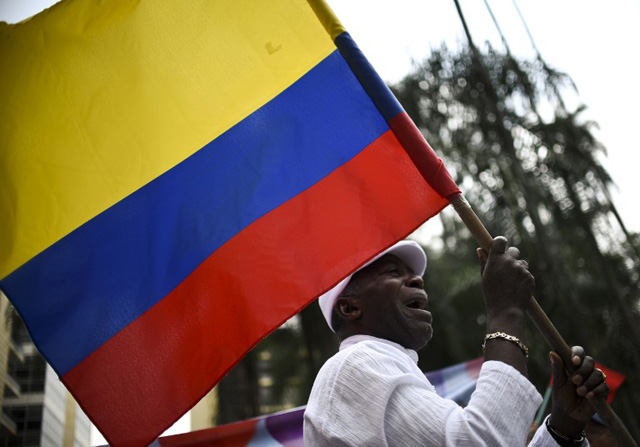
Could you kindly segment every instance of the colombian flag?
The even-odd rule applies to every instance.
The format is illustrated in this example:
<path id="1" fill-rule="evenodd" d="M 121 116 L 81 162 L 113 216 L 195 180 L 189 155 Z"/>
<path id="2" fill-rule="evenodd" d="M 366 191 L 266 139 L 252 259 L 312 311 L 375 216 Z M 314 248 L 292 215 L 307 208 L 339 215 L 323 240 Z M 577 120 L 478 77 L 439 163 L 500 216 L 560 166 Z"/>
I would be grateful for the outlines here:
<path id="1" fill-rule="evenodd" d="M 129 0 L 95 1 L 65 0 L 35 17 L 17 25 L 0 24 L 0 286 L 24 319 L 37 346 L 112 446 L 139 446 L 147 444 L 198 401 L 258 341 L 352 271 L 438 213 L 459 190 L 426 142 L 325 4 L 315 0 Z"/>

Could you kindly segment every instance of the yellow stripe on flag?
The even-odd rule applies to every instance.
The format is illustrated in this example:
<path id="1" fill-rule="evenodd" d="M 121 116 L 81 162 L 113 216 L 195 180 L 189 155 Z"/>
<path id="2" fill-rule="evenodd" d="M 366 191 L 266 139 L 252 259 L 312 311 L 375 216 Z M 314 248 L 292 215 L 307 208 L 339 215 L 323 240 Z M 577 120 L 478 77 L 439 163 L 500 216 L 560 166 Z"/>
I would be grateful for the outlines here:
<path id="1" fill-rule="evenodd" d="M 333 51 L 336 47 L 304 0 L 294 7 L 279 7 L 291 0 L 241 1 L 231 9 L 214 0 L 92 1 L 66 0 L 28 21 L 15 25 L 0 24 L 0 97 L 3 101 L 0 119 L 0 279 L 67 234 L 186 158 L 280 93 Z M 240 42 L 227 36 L 239 29 L 246 30 Z M 210 50 L 212 41 L 216 43 L 214 52 Z"/>
<path id="2" fill-rule="evenodd" d="M 332 41 L 341 34 L 346 31 L 346 30 L 333 11 L 329 6 L 325 0 L 307 0 L 309 4 L 313 9 L 318 18 L 323 25 L 326 31 L 331 37 Z"/>

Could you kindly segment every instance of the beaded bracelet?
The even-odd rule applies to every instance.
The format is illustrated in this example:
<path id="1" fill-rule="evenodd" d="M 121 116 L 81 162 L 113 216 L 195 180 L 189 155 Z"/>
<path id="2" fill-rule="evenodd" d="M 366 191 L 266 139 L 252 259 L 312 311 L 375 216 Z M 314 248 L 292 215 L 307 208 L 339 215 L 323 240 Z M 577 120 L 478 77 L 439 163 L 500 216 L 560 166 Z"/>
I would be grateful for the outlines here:
<path id="1" fill-rule="evenodd" d="M 486 342 L 492 339 L 501 338 L 509 341 L 516 344 L 523 352 L 526 358 L 530 357 L 529 356 L 529 351 L 528 347 L 523 344 L 520 339 L 514 336 L 507 334 L 503 332 L 493 332 L 495 333 L 488 334 L 484 337 L 484 341 L 482 345 L 483 353 L 485 350 Z"/>

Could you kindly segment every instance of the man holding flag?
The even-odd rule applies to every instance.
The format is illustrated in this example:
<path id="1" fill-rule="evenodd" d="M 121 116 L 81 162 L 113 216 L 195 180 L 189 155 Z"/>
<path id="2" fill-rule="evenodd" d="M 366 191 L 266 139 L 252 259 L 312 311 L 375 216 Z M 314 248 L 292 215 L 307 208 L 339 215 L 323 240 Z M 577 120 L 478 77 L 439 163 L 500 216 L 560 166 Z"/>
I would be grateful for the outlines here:
<path id="1" fill-rule="evenodd" d="M 429 145 L 323 0 L 222 1 L 192 0 L 85 2 L 67 0 L 20 24 L 0 24 L 0 96 L 4 99 L 0 115 L 0 247 L 0 287 L 23 318 L 38 349 L 112 446 L 146 446 L 205 395 L 254 345 L 342 278 L 441 211 L 461 192 Z M 487 341 L 487 359 L 501 361 L 524 373 L 526 365 L 506 340 Z M 518 306 L 519 319 L 512 319 L 503 294 L 487 299 L 489 314 L 497 312 L 509 326 L 494 328 L 506 332 L 521 318 L 524 304 Z M 423 344 L 430 338 L 430 331 L 420 336 Z M 360 332 L 381 338 L 387 334 Z M 350 319 L 339 332 L 353 326 Z"/>
<path id="2" fill-rule="evenodd" d="M 479 249 L 487 317 L 487 334 L 484 345 L 485 359 L 475 393 L 465 409 L 437 395 L 434 388 L 417 367 L 417 351 L 425 346 L 432 336 L 432 320 L 422 278 L 426 265 L 426 255 L 415 242 L 402 241 L 382 253 L 321 297 L 319 302 L 326 320 L 341 341 L 340 352 L 328 361 L 318 375 L 305 414 L 304 428 L 305 446 L 361 445 L 488 445 L 511 446 L 524 445 L 534 414 L 542 399 L 527 378 L 528 348 L 522 343 L 524 314 L 534 287 L 534 279 L 516 247 L 507 248 L 507 239 L 497 237 L 489 254 Z M 583 431 L 593 412 L 586 398 L 607 396 L 608 390 L 604 375 L 581 347 L 574 347 L 571 353 L 576 372 L 568 381 L 560 356 L 551 353 L 556 389 L 552 414 L 535 435 L 531 445 L 587 446 Z"/>

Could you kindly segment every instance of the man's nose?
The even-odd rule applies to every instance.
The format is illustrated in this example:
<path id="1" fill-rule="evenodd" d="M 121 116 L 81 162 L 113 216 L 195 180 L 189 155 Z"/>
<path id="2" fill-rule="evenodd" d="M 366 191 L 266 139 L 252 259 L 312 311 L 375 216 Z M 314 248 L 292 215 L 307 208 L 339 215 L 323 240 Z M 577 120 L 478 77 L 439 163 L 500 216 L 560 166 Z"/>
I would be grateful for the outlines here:
<path id="1" fill-rule="evenodd" d="M 422 277 L 418 275 L 414 274 L 412 274 L 408 277 L 406 285 L 410 287 L 414 287 L 423 289 L 424 287 L 424 281 Z"/>

